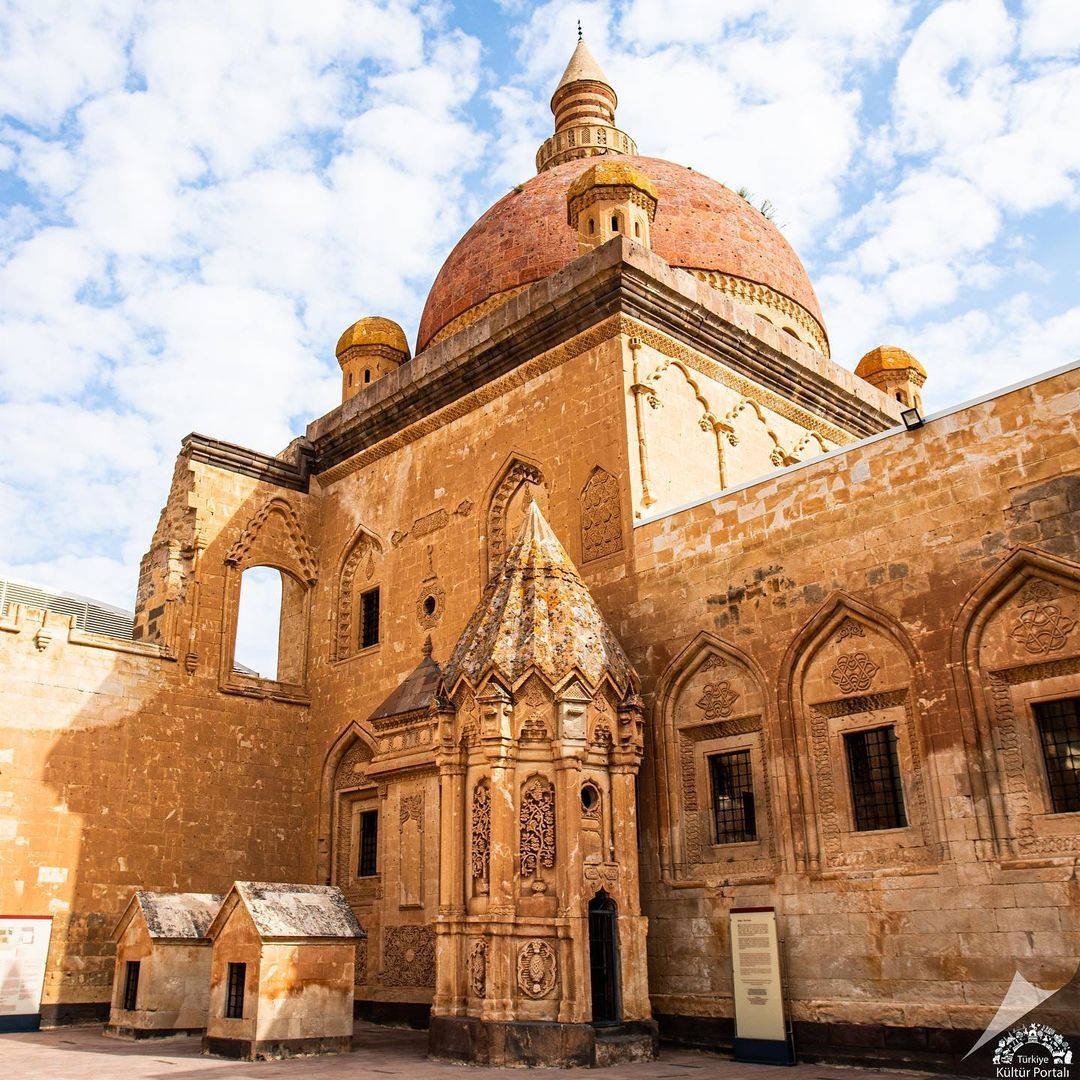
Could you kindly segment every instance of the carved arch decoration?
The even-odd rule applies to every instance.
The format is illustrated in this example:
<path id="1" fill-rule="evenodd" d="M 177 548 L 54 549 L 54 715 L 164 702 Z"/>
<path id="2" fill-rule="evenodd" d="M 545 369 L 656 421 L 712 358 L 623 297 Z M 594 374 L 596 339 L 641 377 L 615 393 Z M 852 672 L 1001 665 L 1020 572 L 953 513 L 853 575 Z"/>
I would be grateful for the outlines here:
<path id="1" fill-rule="evenodd" d="M 546 510 L 547 490 L 543 468 L 538 461 L 520 452 L 513 452 L 504 463 L 487 493 L 484 505 L 486 510 L 481 519 L 482 578 L 486 582 L 502 562 L 513 540 L 513 523 L 509 518 L 511 508 L 523 494 L 531 494 L 538 502 L 542 511 Z"/>
<path id="2" fill-rule="evenodd" d="M 799 459 L 785 449 L 778 434 L 773 427 L 763 407 L 752 398 L 744 397 L 724 416 L 723 421 L 728 440 L 733 447 L 740 441 L 734 425 L 743 413 L 749 411 L 761 425 L 772 444 L 769 460 L 772 465 L 778 468 L 795 463 Z"/>
<path id="3" fill-rule="evenodd" d="M 787 649 L 781 667 L 779 706 L 786 739 L 796 748 L 799 809 L 793 829 L 797 866 L 811 872 L 933 865 L 943 856 L 938 830 L 940 798 L 933 773 L 926 767 L 925 726 L 919 705 L 924 677 L 920 660 L 906 631 L 892 616 L 849 595 L 836 592 L 801 629 Z M 848 774 L 845 735 L 882 727 L 893 727 L 901 777 L 905 825 L 882 831 L 857 831 Z"/>
<path id="4" fill-rule="evenodd" d="M 658 686 L 655 746 L 661 870 L 665 880 L 696 884 L 737 875 L 775 875 L 782 838 L 777 836 L 776 787 L 771 777 L 770 747 L 767 732 L 771 712 L 762 671 L 747 653 L 703 630 L 671 661 Z M 756 842 L 717 845 L 712 829 L 707 758 L 712 754 L 746 749 L 751 755 L 758 833 Z"/>
<path id="5" fill-rule="evenodd" d="M 317 879 L 327 884 L 339 884 L 353 902 L 372 896 L 353 896 L 354 891 L 371 894 L 371 888 L 353 889 L 350 862 L 355 845 L 352 833 L 352 805 L 360 799 L 371 801 L 381 794 L 379 786 L 368 776 L 367 765 L 379 750 L 375 736 L 355 721 L 349 723 L 335 740 L 324 760 L 321 774 L 317 847 Z"/>
<path id="6" fill-rule="evenodd" d="M 334 659 L 341 660 L 353 655 L 359 650 L 358 631 L 356 624 L 357 591 L 362 582 L 365 588 L 375 586 L 376 558 L 382 556 L 383 546 L 380 540 L 363 526 L 359 526 L 350 539 L 339 562 L 336 588 L 334 634 L 332 646 Z"/>
<path id="7" fill-rule="evenodd" d="M 286 499 L 276 496 L 267 501 L 251 519 L 225 555 L 222 594 L 221 629 L 218 684 L 222 692 L 299 704 L 308 704 L 306 687 L 308 670 L 311 597 L 318 575 L 317 559 L 305 536 L 298 513 Z M 235 656 L 241 597 L 241 581 L 244 571 L 257 566 L 269 567 L 280 571 L 282 594 L 279 627 L 278 670 L 274 678 L 266 678 L 237 670 Z"/>
<path id="8" fill-rule="evenodd" d="M 309 586 L 316 584 L 318 573 L 318 564 L 313 551 L 305 536 L 297 512 L 288 501 L 274 496 L 254 516 L 225 556 L 225 562 L 241 570 L 254 565 L 269 565 L 289 573 Z"/>
<path id="9" fill-rule="evenodd" d="M 1033 548 L 1017 548 L 977 585 L 963 604 L 952 628 L 951 659 L 968 755 L 980 764 L 971 776 L 980 835 L 992 839 L 997 857 L 1074 857 L 1080 850 L 1080 828 L 1073 814 L 1053 814 L 1033 707 L 1041 701 L 1080 696 L 1080 564 Z"/>
<path id="10" fill-rule="evenodd" d="M 624 549 L 621 497 L 619 479 L 598 464 L 592 470 L 580 494 L 582 563 L 587 562 L 614 554 Z"/>

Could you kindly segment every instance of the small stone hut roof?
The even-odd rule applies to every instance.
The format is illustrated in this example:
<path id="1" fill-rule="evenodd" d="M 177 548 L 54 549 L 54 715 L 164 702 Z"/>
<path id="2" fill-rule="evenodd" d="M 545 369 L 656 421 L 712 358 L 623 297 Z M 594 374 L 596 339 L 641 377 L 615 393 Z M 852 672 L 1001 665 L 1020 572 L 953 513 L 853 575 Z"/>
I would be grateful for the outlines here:
<path id="1" fill-rule="evenodd" d="M 162 941 L 192 941 L 207 940 L 207 932 L 224 899 L 223 894 L 194 893 L 170 893 L 139 890 L 134 893 L 112 934 L 113 940 L 118 941 L 137 912 L 142 912 L 150 938 Z"/>
<path id="2" fill-rule="evenodd" d="M 215 939 L 238 904 L 243 904 L 250 915 L 260 937 L 264 939 L 362 939 L 366 936 L 339 887 L 287 883 L 235 882 L 208 931 L 208 936 Z"/>

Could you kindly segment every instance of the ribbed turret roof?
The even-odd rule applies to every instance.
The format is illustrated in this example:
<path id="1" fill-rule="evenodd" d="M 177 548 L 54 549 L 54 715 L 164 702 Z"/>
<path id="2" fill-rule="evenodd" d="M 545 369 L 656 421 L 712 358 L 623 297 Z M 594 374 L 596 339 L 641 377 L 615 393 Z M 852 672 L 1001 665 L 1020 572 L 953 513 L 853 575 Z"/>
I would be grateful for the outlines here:
<path id="1" fill-rule="evenodd" d="M 595 689 L 606 674 L 622 694 L 629 688 L 632 678 L 630 663 L 569 556 L 534 502 L 528 508 L 520 532 L 500 568 L 496 572 L 465 629 L 446 668 L 446 684 L 451 690 L 463 675 L 475 686 L 491 668 L 511 689 L 530 668 L 536 668 L 552 685 L 560 682 L 576 668 Z"/>

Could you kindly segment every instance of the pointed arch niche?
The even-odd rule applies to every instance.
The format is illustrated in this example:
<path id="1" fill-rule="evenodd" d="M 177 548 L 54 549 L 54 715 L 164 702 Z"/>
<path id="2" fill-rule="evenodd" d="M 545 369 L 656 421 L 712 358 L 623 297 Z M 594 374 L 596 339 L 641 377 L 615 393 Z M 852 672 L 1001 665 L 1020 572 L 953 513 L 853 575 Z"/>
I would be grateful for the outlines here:
<path id="1" fill-rule="evenodd" d="M 761 674 L 754 662 L 738 649 L 703 631 L 674 659 L 662 681 L 658 697 L 660 735 L 657 741 L 661 871 L 666 880 L 705 885 L 709 880 L 741 874 L 773 876 L 777 869 L 777 843 L 765 729 L 766 701 Z M 730 793 L 720 790 L 716 769 L 722 760 L 750 766 L 754 839 L 731 843 L 721 833 L 721 806 Z M 752 805 L 746 799 L 741 809 L 744 823 Z"/>
<path id="2" fill-rule="evenodd" d="M 355 912 L 370 912 L 378 896 L 382 869 L 382 832 L 380 787 L 368 772 L 375 750 L 374 741 L 355 724 L 351 724 L 336 741 L 325 762 L 323 773 L 321 808 L 320 877 L 326 883 L 339 885 Z M 365 827 L 364 813 L 375 814 L 374 873 L 370 864 L 370 850 L 364 859 L 362 849 L 365 831 L 371 836 L 372 821 L 369 816 Z"/>
<path id="3" fill-rule="evenodd" d="M 959 674 L 961 701 L 965 704 L 968 740 L 986 778 L 980 805 L 984 835 L 993 835 L 997 856 L 1042 857 L 1061 855 L 1073 857 L 1080 851 L 1080 812 L 1055 811 L 1048 760 L 1040 728 L 1050 707 L 1080 700 L 1080 564 L 1031 549 L 1017 549 L 971 593 L 958 618 L 953 637 L 954 670 Z"/>
<path id="4" fill-rule="evenodd" d="M 521 523 L 530 499 L 535 499 L 544 515 L 548 513 L 547 499 L 548 495 L 544 472 L 539 462 L 520 452 L 514 452 L 504 463 L 487 492 L 481 524 L 482 533 L 480 539 L 482 580 L 486 583 L 505 556 Z"/>
<path id="5" fill-rule="evenodd" d="M 917 696 L 917 656 L 904 630 L 888 616 L 846 595 L 835 596 L 795 638 L 785 658 L 781 686 L 781 710 L 796 747 L 801 809 L 801 829 L 795 825 L 801 863 L 811 871 L 871 869 L 929 865 L 941 860 L 934 795 L 925 762 L 924 729 Z M 867 788 L 876 794 L 891 787 L 879 774 L 887 774 L 900 805 L 893 804 L 897 823 L 890 827 L 871 827 L 866 818 Z M 883 755 L 863 787 L 859 779 L 866 760 L 861 756 L 870 739 L 875 748 L 892 747 L 894 772 Z"/>
<path id="6" fill-rule="evenodd" d="M 381 587 L 379 572 L 383 548 L 381 541 L 361 525 L 356 530 L 347 545 L 339 562 L 335 601 L 334 631 L 332 645 L 334 661 L 341 661 L 356 655 L 362 649 L 360 619 L 362 609 L 361 595 Z"/>
<path id="7" fill-rule="evenodd" d="M 317 561 L 304 533 L 298 513 L 286 499 L 275 496 L 257 512 L 225 555 L 219 688 L 225 692 L 303 704 L 308 702 L 306 692 L 311 594 L 317 579 Z M 281 580 L 277 678 L 269 679 L 249 674 L 236 668 L 236 645 L 242 578 L 245 570 L 266 566 L 280 572 Z"/>

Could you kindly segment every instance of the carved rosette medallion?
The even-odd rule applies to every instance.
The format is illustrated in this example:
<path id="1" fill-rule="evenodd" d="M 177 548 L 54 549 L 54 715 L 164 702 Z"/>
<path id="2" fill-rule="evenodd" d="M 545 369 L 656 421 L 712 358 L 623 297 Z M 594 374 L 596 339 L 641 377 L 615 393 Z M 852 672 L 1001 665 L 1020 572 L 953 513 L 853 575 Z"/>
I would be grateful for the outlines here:
<path id="1" fill-rule="evenodd" d="M 1062 611 L 1058 605 L 1049 603 L 1038 603 L 1024 609 L 1010 631 L 1010 636 L 1016 641 L 1023 645 L 1026 651 L 1035 655 L 1045 654 L 1063 648 L 1069 635 L 1076 627 L 1076 622 Z"/>
<path id="2" fill-rule="evenodd" d="M 852 653 L 841 654 L 837 659 L 830 677 L 843 693 L 863 692 L 869 689 L 880 667 L 862 650 Z"/>
<path id="3" fill-rule="evenodd" d="M 735 703 L 740 695 L 732 689 L 728 680 L 706 684 L 702 697 L 697 703 L 698 707 L 702 709 L 705 719 L 712 721 L 731 716 Z"/>
<path id="4" fill-rule="evenodd" d="M 555 858 L 554 788 L 544 777 L 534 776 L 527 783 L 522 791 L 519 821 L 520 831 L 521 872 L 523 877 L 537 878 L 541 868 L 553 868 Z M 536 880 L 532 883 L 534 891 L 543 892 L 545 887 L 543 882 Z"/>
<path id="5" fill-rule="evenodd" d="M 540 940 L 531 940 L 521 947 L 518 954 L 517 973 L 518 986 L 522 993 L 531 998 L 538 999 L 548 996 L 554 990 L 557 979 L 557 962 L 555 952 L 547 942 Z"/>
<path id="6" fill-rule="evenodd" d="M 481 998 L 486 997 L 487 953 L 487 947 L 485 941 L 479 939 L 472 947 L 469 957 L 469 978 L 470 988 L 474 996 Z"/>

